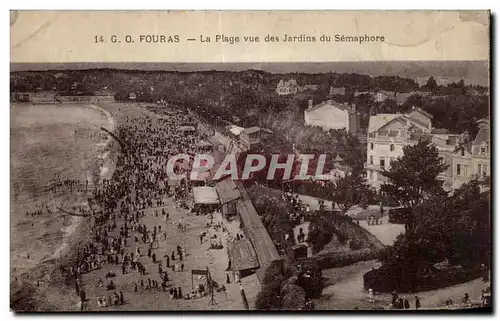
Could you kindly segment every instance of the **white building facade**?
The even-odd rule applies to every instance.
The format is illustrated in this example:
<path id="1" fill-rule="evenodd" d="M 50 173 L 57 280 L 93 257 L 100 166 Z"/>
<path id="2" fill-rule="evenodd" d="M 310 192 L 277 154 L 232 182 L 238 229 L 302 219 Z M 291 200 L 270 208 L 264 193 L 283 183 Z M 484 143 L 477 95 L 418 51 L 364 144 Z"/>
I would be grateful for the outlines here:
<path id="1" fill-rule="evenodd" d="M 313 126 L 317 126 L 323 128 L 324 130 L 337 129 L 345 129 L 349 132 L 355 134 L 359 131 L 360 124 L 359 126 L 360 115 L 355 110 L 355 105 L 350 105 L 342 104 L 329 100 L 321 103 L 315 106 L 313 106 L 312 100 L 309 100 L 309 106 L 304 112 L 304 120 L 306 125 Z"/>
<path id="2" fill-rule="evenodd" d="M 437 177 L 444 181 L 443 186 L 445 190 L 450 191 L 458 188 L 474 179 L 483 180 L 490 176 L 491 169 L 489 135 L 489 120 L 482 120 L 478 121 L 479 131 L 474 140 L 466 143 L 463 140 L 463 135 L 449 134 L 432 130 L 432 116 L 419 108 L 413 108 L 410 112 L 403 114 L 380 114 L 370 117 L 367 141 L 367 162 L 365 166 L 367 182 L 376 188 L 389 181 L 381 172 L 390 169 L 391 162 L 404 155 L 403 148 L 409 145 L 414 145 L 421 139 L 431 141 L 438 150 L 443 163 L 449 167 Z"/>

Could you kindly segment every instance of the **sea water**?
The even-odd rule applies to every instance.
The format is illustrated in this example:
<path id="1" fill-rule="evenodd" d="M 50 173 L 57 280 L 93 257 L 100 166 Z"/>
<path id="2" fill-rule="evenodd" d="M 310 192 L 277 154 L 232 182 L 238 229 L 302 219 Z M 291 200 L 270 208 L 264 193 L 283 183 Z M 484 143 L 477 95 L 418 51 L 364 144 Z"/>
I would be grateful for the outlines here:
<path id="1" fill-rule="evenodd" d="M 54 192 L 50 187 L 53 183 L 63 180 L 79 180 L 85 187 L 85 182 L 91 180 L 92 167 L 96 165 L 96 159 L 101 159 L 107 141 L 103 137 L 101 127 L 111 128 L 112 121 L 105 111 L 93 106 L 78 105 L 74 104 L 42 105 L 15 104 L 11 106 L 10 161 L 11 212 L 10 216 L 11 266 L 14 275 L 27 270 L 48 259 L 53 258 L 63 251 L 66 239 L 77 227 L 81 217 L 69 215 L 58 210 L 63 207 L 69 211 L 76 211 L 79 207 L 78 203 L 85 199 L 85 192 L 70 191 L 69 189 Z M 43 215 L 33 217 L 25 214 L 36 210 L 38 206 L 43 206 Z M 52 210 L 52 215 L 46 211 L 46 205 Z"/>

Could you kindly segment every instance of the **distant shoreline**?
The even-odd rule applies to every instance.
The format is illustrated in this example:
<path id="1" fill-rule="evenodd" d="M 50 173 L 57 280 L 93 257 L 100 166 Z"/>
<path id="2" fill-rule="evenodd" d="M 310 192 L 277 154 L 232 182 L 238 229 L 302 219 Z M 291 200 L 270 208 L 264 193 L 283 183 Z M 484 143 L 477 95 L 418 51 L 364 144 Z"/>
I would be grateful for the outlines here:
<path id="1" fill-rule="evenodd" d="M 373 76 L 398 76 L 411 79 L 426 78 L 431 76 L 458 80 L 463 78 L 467 84 L 472 84 L 484 86 L 489 86 L 489 61 L 354 61 L 350 62 L 271 62 L 227 63 L 166 63 L 162 62 L 140 63 L 10 63 L 11 73 L 22 72 L 62 71 L 67 70 L 113 70 L 127 72 L 180 72 L 184 73 L 201 72 L 238 72 L 253 70 L 277 74 L 295 74 L 299 73 L 310 74 L 323 74 L 332 72 L 339 73 L 355 73 Z"/>

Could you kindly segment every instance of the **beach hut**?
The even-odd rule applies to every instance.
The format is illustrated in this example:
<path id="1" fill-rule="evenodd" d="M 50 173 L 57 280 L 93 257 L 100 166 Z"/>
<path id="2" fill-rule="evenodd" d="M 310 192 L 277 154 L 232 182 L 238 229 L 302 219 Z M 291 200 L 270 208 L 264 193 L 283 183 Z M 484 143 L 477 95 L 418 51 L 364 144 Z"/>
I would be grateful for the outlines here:
<path id="1" fill-rule="evenodd" d="M 289 257 L 294 260 L 298 259 L 299 258 L 307 258 L 308 254 L 308 249 L 306 245 L 302 244 L 299 244 L 289 247 L 288 252 L 288 257 Z"/>
<path id="2" fill-rule="evenodd" d="M 248 276 L 256 271 L 259 267 L 259 262 L 255 251 L 249 239 L 244 238 L 239 240 L 228 241 L 227 245 L 227 249 L 228 257 L 230 261 L 230 270 L 238 274 L 242 277 Z"/>
<path id="3" fill-rule="evenodd" d="M 183 125 L 185 126 L 180 126 L 179 129 L 180 132 L 187 136 L 187 135 L 194 134 L 196 130 L 197 129 L 193 126 L 187 125 Z"/>
<path id="4" fill-rule="evenodd" d="M 214 187 L 204 186 L 194 186 L 193 189 L 194 208 L 197 213 L 201 212 L 205 212 L 207 213 L 219 208 L 220 203 L 218 194 Z"/>
<path id="5" fill-rule="evenodd" d="M 222 213 L 226 219 L 232 218 L 237 215 L 236 204 L 237 200 L 241 198 L 241 195 L 234 181 L 230 177 L 226 177 L 226 178 L 216 183 L 215 187 L 219 196 L 220 201 L 222 209 Z"/>

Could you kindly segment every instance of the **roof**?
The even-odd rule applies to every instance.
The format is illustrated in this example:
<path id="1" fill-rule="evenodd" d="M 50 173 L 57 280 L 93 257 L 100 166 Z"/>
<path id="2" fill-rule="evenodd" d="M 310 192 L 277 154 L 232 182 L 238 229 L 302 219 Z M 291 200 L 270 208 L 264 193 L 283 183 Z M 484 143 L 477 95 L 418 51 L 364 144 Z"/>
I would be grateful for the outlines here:
<path id="1" fill-rule="evenodd" d="M 431 133 L 434 134 L 449 134 L 449 130 L 442 128 L 434 128 L 436 129 L 432 129 Z"/>
<path id="2" fill-rule="evenodd" d="M 233 125 L 234 126 L 230 126 L 229 131 L 233 134 L 237 136 L 241 134 L 241 133 L 244 129 L 245 128 L 241 127 Z"/>
<path id="3" fill-rule="evenodd" d="M 411 113 L 413 111 L 417 111 L 431 119 L 434 118 L 432 117 L 434 116 L 429 113 L 425 111 L 420 108 L 414 106 L 407 114 Z"/>
<path id="4" fill-rule="evenodd" d="M 359 96 L 360 95 L 368 95 L 371 93 L 368 91 L 362 91 L 364 92 L 355 91 L 354 96 L 355 97 Z"/>
<path id="5" fill-rule="evenodd" d="M 257 126 L 253 126 L 253 127 L 246 128 L 242 131 L 247 134 L 252 134 L 260 131 L 261 129 L 261 128 Z"/>
<path id="6" fill-rule="evenodd" d="M 415 118 L 409 117 L 408 120 L 409 118 L 411 122 L 421 125 L 423 127 L 427 128 L 428 126 L 429 125 L 420 120 Z"/>
<path id="7" fill-rule="evenodd" d="M 276 248 L 263 223 L 250 200 L 245 200 L 241 199 L 237 201 L 236 206 L 237 212 L 244 227 L 245 233 L 251 240 L 258 258 L 260 266 L 264 267 L 268 265 L 273 261 L 279 259 L 280 257 Z"/>
<path id="8" fill-rule="evenodd" d="M 390 97 L 394 97 L 395 95 L 395 93 L 391 91 L 384 90 L 380 90 L 376 92 L 375 91 L 374 95 L 378 94 L 382 94 L 387 96 Z"/>
<path id="9" fill-rule="evenodd" d="M 401 115 L 399 114 L 377 114 L 379 115 L 370 116 L 369 122 L 368 133 L 376 132 L 379 129 L 388 123 L 396 118 L 401 117 Z"/>
<path id="10" fill-rule="evenodd" d="M 200 147 L 210 147 L 213 145 L 209 142 L 205 141 L 201 141 L 195 144 L 197 145 L 195 146 Z"/>
<path id="11" fill-rule="evenodd" d="M 259 264 L 255 251 L 249 239 L 243 238 L 244 239 L 229 241 L 227 244 L 227 250 L 228 256 L 231 261 L 232 270 L 239 271 L 258 268 Z"/>
<path id="12" fill-rule="evenodd" d="M 194 131 L 196 130 L 194 126 L 180 126 L 179 129 L 179 131 Z"/>
<path id="13" fill-rule="evenodd" d="M 353 112 L 350 107 L 350 106 L 338 103 L 339 102 L 335 102 L 332 100 L 326 100 L 328 101 L 324 101 L 316 105 L 311 108 L 305 110 L 307 111 L 304 112 L 311 112 L 324 107 L 333 107 L 351 113 Z"/>
<path id="14" fill-rule="evenodd" d="M 484 142 L 489 142 L 489 130 L 486 128 L 481 128 L 477 134 L 473 142 L 474 145 L 479 145 Z"/>
<path id="15" fill-rule="evenodd" d="M 411 135 L 411 139 L 414 140 L 432 141 L 433 137 L 433 135 L 432 134 L 422 133 L 412 133 Z"/>
<path id="16" fill-rule="evenodd" d="M 266 268 L 272 262 L 280 259 L 280 256 L 260 217 L 252 203 L 250 197 L 239 180 L 236 184 L 242 195 L 242 199 L 238 200 L 236 206 L 237 212 L 246 234 L 250 239 L 258 258 L 259 263 L 262 268 Z"/>
<path id="17" fill-rule="evenodd" d="M 339 156 L 341 155 L 337 154 L 334 160 L 336 162 L 341 162 L 344 160 Z"/>
<path id="18" fill-rule="evenodd" d="M 218 182 L 217 182 L 215 187 L 218 193 L 220 200 L 221 204 L 225 204 L 235 200 L 241 197 L 241 195 L 235 183 L 231 178 L 232 177 L 226 177 L 226 178 Z"/>
<path id="19" fill-rule="evenodd" d="M 193 192 L 194 200 L 195 204 L 219 204 L 219 200 L 217 192 L 215 188 L 206 186 L 202 186 L 204 187 L 193 187 Z"/>
<path id="20" fill-rule="evenodd" d="M 223 143 L 218 140 L 216 136 L 211 136 L 213 137 L 209 137 L 208 140 L 213 146 L 223 145 Z"/>

